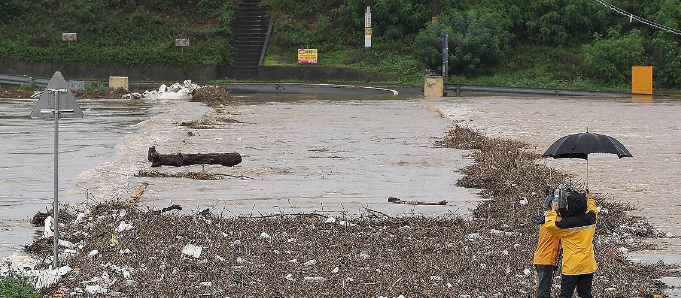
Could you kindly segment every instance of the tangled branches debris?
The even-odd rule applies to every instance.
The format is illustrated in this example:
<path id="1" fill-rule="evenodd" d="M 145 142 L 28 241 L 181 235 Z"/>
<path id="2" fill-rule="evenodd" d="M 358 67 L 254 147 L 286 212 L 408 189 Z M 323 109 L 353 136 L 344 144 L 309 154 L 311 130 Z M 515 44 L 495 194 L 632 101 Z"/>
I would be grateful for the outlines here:
<path id="1" fill-rule="evenodd" d="M 233 103 L 232 97 L 231 93 L 225 90 L 225 88 L 218 86 L 206 86 L 193 91 L 192 97 L 190 101 L 195 102 L 201 102 L 213 108 L 229 105 Z"/>
<path id="2" fill-rule="evenodd" d="M 382 217 L 368 216 L 356 218 L 284 215 L 255 218 L 227 217 L 210 210 L 194 214 L 180 214 L 176 212 L 154 212 L 113 204 L 97 207 L 64 223 L 63 236 L 80 248 L 66 260 L 71 268 L 79 268 L 63 276 L 58 284 L 42 291 L 51 295 L 61 286 L 65 297 L 377 297 L 536 297 L 537 280 L 532 261 L 537 239 L 536 215 L 542 212 L 546 186 L 563 181 L 566 176 L 539 163 L 537 155 L 523 151 L 523 144 L 501 140 L 491 140 L 469 130 L 456 128 L 442 142 L 443 146 L 473 150 L 474 163 L 461 171 L 466 175 L 459 183 L 482 189 L 485 199 L 470 218 Z M 641 236 L 655 236 L 655 231 L 645 221 L 625 215 L 626 208 L 599 197 L 597 201 L 602 208 L 595 243 L 599 268 L 594 277 L 594 295 L 598 297 L 650 297 L 663 291 L 666 286 L 657 279 L 668 274 L 671 266 L 631 263 L 624 255 L 626 250 L 641 247 Z M 552 293 L 557 297 L 558 281 Z"/>
<path id="3" fill-rule="evenodd" d="M 186 178 L 198 180 L 219 180 L 224 178 L 224 174 L 216 174 L 204 172 L 186 172 L 164 173 L 154 170 L 149 171 L 143 170 L 139 170 L 135 176 L 140 177 L 150 177 L 173 178 Z"/>

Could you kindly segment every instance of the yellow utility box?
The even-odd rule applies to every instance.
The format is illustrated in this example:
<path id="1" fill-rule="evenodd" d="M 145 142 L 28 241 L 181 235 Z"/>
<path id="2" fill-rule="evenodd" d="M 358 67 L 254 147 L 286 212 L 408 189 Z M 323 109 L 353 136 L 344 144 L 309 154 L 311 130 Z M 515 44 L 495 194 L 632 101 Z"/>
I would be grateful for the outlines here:
<path id="1" fill-rule="evenodd" d="M 114 76 L 110 76 L 109 79 L 109 87 L 115 89 L 124 88 L 122 89 L 128 90 L 128 85 L 129 87 L 128 81 L 128 77 Z"/>
<path id="2" fill-rule="evenodd" d="M 424 98 L 428 98 L 443 97 L 444 95 L 444 85 L 442 76 L 426 76 L 424 82 Z"/>
<path id="3" fill-rule="evenodd" d="M 632 66 L 632 94 L 646 94 L 653 95 L 653 66 Z"/>

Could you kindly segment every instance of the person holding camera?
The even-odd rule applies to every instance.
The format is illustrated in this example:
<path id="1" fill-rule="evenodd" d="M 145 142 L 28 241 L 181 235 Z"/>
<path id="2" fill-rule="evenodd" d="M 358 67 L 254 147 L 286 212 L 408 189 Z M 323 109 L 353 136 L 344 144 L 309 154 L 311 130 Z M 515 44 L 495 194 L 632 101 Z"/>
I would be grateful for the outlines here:
<path id="1" fill-rule="evenodd" d="M 552 202 L 552 209 L 546 216 L 544 226 L 550 234 L 560 237 L 563 255 L 560 298 L 571 298 L 575 288 L 580 298 L 592 298 L 592 288 L 593 274 L 598 268 L 595 258 L 593 242 L 598 212 L 595 201 L 587 190 L 586 194 L 578 192 L 570 192 L 563 202 Z"/>
<path id="2" fill-rule="evenodd" d="M 557 262 L 560 251 L 560 238 L 549 233 L 545 226 L 545 217 L 549 211 L 547 211 L 537 217 L 536 222 L 539 227 L 539 234 L 537 246 L 534 256 L 533 263 L 535 266 L 538 276 L 537 298 L 547 298 L 551 297 L 552 284 L 554 272 L 557 268 Z M 553 196 L 548 196 L 546 199 L 546 205 L 547 209 L 550 209 L 553 201 Z"/>

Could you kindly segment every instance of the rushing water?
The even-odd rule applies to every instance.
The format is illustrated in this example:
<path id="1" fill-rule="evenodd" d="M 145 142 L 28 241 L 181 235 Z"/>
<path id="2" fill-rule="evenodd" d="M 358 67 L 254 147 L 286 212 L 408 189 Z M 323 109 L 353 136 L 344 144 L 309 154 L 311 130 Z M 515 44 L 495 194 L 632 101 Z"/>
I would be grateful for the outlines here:
<path id="1" fill-rule="evenodd" d="M 368 210 L 396 215 L 402 214 L 445 215 L 466 213 L 478 199 L 474 191 L 455 186 L 460 174 L 455 170 L 467 162 L 459 151 L 433 146 L 449 129 L 450 121 L 431 110 L 424 109 L 419 100 L 389 95 L 307 95 L 257 95 L 236 97 L 240 104 L 230 108 L 227 116 L 238 121 L 216 129 L 190 129 L 178 123 L 200 119 L 211 110 L 197 103 L 177 102 L 171 103 L 119 100 L 91 100 L 79 101 L 86 116 L 82 119 L 62 119 L 59 130 L 59 197 L 61 203 L 77 203 L 89 200 L 125 199 L 144 181 L 151 180 L 141 201 L 152 209 L 178 203 L 187 208 L 220 208 L 233 215 L 290 212 L 332 212 L 336 214 L 354 214 Z M 22 245 L 30 243 L 35 232 L 42 230 L 30 226 L 30 219 L 36 212 L 50 210 L 53 196 L 53 153 L 54 121 L 50 119 L 32 119 L 27 116 L 36 100 L 2 100 L 0 113 L 2 140 L 0 186 L 2 190 L 0 214 L 0 257 L 18 252 Z M 204 181 L 189 179 L 155 179 L 136 177 L 140 170 L 150 170 L 146 156 L 147 148 L 153 145 L 162 153 L 240 152 L 244 158 L 242 164 L 232 168 L 217 166 L 160 167 L 155 169 L 168 173 L 205 171 L 224 175 L 225 179 L 218 181 Z M 449 201 L 449 206 L 416 206 L 387 203 L 387 197 L 397 197 L 402 200 L 426 202 Z"/>
<path id="2" fill-rule="evenodd" d="M 22 245 L 30 243 L 35 230 L 30 223 L 31 217 L 37 212 L 51 210 L 54 190 L 54 119 L 33 119 L 28 116 L 37 100 L 0 99 L 0 134 L 2 142 L 0 151 L 0 256 L 5 256 L 20 250 Z M 116 151 L 115 147 L 124 135 L 137 131 L 131 125 L 153 116 L 156 110 L 153 103 L 141 101 L 119 100 L 79 100 L 79 104 L 85 115 L 83 119 L 59 119 L 59 195 L 60 203 L 85 201 L 85 195 L 81 193 L 75 194 L 68 192 L 77 185 L 77 178 L 81 173 L 115 157 Z"/>
<path id="3" fill-rule="evenodd" d="M 176 203 L 196 209 L 221 207 L 231 214 L 259 214 L 273 212 L 341 211 L 350 213 L 365 208 L 388 214 L 420 213 L 425 214 L 465 213 L 468 207 L 463 202 L 477 200 L 472 192 L 455 186 L 458 168 L 466 164 L 463 153 L 433 147 L 434 141 L 445 135 L 452 121 L 478 129 L 486 135 L 520 140 L 536 146 L 534 150 L 541 154 L 554 141 L 564 135 L 586 131 L 610 135 L 621 141 L 635 157 L 620 159 L 596 156 L 589 160 L 589 185 L 592 190 L 634 206 L 632 213 L 646 217 L 659 229 L 675 235 L 681 226 L 681 117 L 681 101 L 663 98 L 648 102 L 633 101 L 628 98 L 582 98 L 483 96 L 425 100 L 398 98 L 390 96 L 344 98 L 317 95 L 269 96 L 254 95 L 238 98 L 240 104 L 230 108 L 224 116 L 236 120 L 216 129 L 191 130 L 177 123 L 199 119 L 210 110 L 195 103 L 171 103 L 119 100 L 87 100 L 79 102 L 85 113 L 84 119 L 65 119 L 60 122 L 60 201 L 79 202 L 86 200 L 84 188 L 91 196 L 106 199 L 128 195 L 144 181 L 151 181 L 142 198 L 142 203 L 155 209 Z M 35 230 L 28 222 L 33 213 L 51 208 L 53 185 L 53 120 L 33 119 L 27 117 L 36 100 L 2 100 L 0 107 L 0 133 L 3 143 L 0 150 L 0 256 L 11 254 L 30 241 Z M 168 173 L 205 171 L 225 176 L 221 181 L 200 181 L 189 179 L 152 179 L 134 176 L 138 170 L 149 170 L 145 151 L 154 144 L 160 153 L 197 152 L 239 152 L 245 158 L 241 165 L 231 168 L 218 166 L 162 167 L 159 171 Z M 582 160 L 546 159 L 546 164 L 574 174 L 579 181 L 586 182 L 586 165 Z M 386 203 L 390 195 L 406 200 L 431 201 L 448 200 L 451 205 L 424 208 Z M 673 255 L 680 250 L 676 238 L 670 238 L 666 253 Z"/>
<path id="4" fill-rule="evenodd" d="M 681 263 L 681 242 L 678 237 L 681 229 L 681 140 L 681 99 L 669 97 L 643 98 L 581 98 L 505 96 L 478 96 L 474 97 L 446 98 L 429 103 L 442 110 L 443 114 L 459 124 L 469 126 L 490 137 L 499 137 L 523 141 L 534 147 L 534 151 L 541 154 L 555 141 L 565 135 L 589 131 L 611 136 L 619 140 L 633 154 L 632 158 L 617 159 L 614 155 L 590 155 L 588 163 L 581 159 L 543 159 L 549 166 L 574 175 L 575 181 L 589 186 L 592 191 L 634 207 L 629 214 L 646 218 L 652 225 L 670 236 L 652 241 L 659 249 L 647 255 L 634 256 L 633 259 L 653 261 L 660 259 Z"/>

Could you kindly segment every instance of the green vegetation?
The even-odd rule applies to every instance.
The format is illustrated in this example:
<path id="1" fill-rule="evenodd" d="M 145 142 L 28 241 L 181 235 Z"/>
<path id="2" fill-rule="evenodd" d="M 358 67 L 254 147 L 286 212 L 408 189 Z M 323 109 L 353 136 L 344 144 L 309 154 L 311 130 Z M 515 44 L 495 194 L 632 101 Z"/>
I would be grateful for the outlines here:
<path id="1" fill-rule="evenodd" d="M 28 277 L 23 277 L 12 274 L 8 274 L 10 275 L 0 277 L 0 297 L 7 298 L 43 298 L 30 282 Z"/>
<path id="2" fill-rule="evenodd" d="M 228 41 L 232 34 L 231 25 L 236 10 L 231 2 L 216 0 L 185 1 L 167 0 L 140 1 L 134 0 L 40 0 L 36 1 L 6 0 L 0 6 L 0 57 L 33 62 L 51 62 L 58 63 L 83 62 L 98 65 L 112 65 L 121 66 L 162 64 L 182 67 L 223 63 L 232 57 L 232 49 Z M 175 45 L 176 38 L 188 38 L 193 46 L 184 50 L 192 53 L 183 55 Z M 61 40 L 62 33 L 73 32 L 78 33 L 78 42 L 65 42 Z"/>
<path id="3" fill-rule="evenodd" d="M 296 48 L 319 48 L 319 65 L 349 67 L 383 73 L 395 78 L 394 84 L 421 85 L 426 68 L 440 73 L 442 66 L 442 34 L 448 34 L 450 83 L 618 91 L 628 91 L 631 78 L 631 65 L 653 65 L 656 89 L 681 89 L 679 37 L 663 27 L 680 28 L 681 8 L 675 0 L 628 1 L 608 0 L 610 4 L 632 15 L 624 15 L 593 0 L 439 0 L 440 12 L 436 23 L 431 20 L 431 0 L 372 0 L 372 49 L 364 51 L 364 24 L 365 0 L 261 0 L 275 21 L 265 65 L 297 65 Z M 234 60 L 231 25 L 235 17 L 238 1 L 208 0 L 61 0 L 5 0 L 0 5 L 0 57 L 17 60 L 63 63 L 74 62 L 120 66 L 161 64 L 183 67 L 214 64 L 225 65 Z M 182 55 L 173 43 L 175 38 L 190 38 L 192 46 Z M 63 32 L 77 32 L 79 41 L 67 43 L 60 40 Z M 662 26 L 648 26 L 633 16 L 639 16 Z"/>

